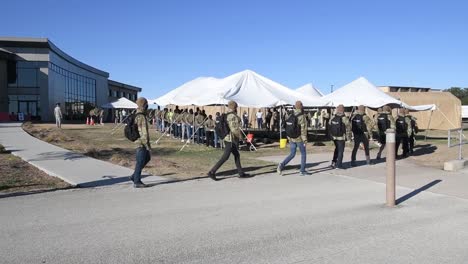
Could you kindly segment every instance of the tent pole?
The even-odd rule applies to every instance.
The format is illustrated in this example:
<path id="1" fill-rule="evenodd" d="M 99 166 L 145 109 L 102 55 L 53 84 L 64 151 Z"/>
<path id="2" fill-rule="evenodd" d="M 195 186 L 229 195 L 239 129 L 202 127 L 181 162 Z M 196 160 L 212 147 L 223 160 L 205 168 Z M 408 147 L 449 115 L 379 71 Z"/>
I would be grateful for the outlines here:
<path id="1" fill-rule="evenodd" d="M 280 106 L 280 121 L 279 123 L 280 125 L 279 129 L 280 133 L 280 141 L 282 138 L 282 118 L 283 110 L 283 106 Z"/>
<path id="2" fill-rule="evenodd" d="M 428 124 L 427 128 L 425 132 L 425 140 L 423 141 L 427 141 L 428 129 L 429 131 L 430 126 L 433 113 L 433 110 L 431 110 L 430 118 Z"/>

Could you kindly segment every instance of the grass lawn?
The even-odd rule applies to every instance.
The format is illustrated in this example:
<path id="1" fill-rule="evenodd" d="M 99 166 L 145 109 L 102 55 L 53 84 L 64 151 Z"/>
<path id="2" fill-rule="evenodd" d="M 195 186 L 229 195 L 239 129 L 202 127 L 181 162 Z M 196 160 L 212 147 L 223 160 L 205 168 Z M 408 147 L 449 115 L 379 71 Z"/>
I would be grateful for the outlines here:
<path id="1" fill-rule="evenodd" d="M 69 187 L 70 185 L 63 181 L 55 177 L 50 176 L 19 158 L 11 154 L 0 145 L 0 192 L 4 193 L 23 192 L 48 190 L 57 189 L 61 189 Z"/>

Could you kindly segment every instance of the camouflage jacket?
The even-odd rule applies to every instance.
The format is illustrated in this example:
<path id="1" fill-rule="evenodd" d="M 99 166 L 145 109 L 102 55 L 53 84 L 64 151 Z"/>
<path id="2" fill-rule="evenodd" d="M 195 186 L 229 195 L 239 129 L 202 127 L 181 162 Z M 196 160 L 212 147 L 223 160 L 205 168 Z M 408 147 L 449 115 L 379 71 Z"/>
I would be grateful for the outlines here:
<path id="1" fill-rule="evenodd" d="M 175 114 L 174 119 L 177 124 L 179 124 L 183 123 L 183 121 L 184 113 L 178 113 L 180 114 Z"/>
<path id="2" fill-rule="evenodd" d="M 193 125 L 193 118 L 194 118 L 193 114 L 191 114 L 188 112 L 187 111 L 184 115 L 183 120 L 186 125 Z"/>
<path id="3" fill-rule="evenodd" d="M 336 114 L 336 116 L 342 116 L 342 121 L 345 126 L 345 132 L 343 136 L 338 137 L 332 136 L 333 140 L 347 140 L 345 139 L 351 140 L 352 134 L 351 127 L 351 123 L 346 115 L 342 114 Z"/>
<path id="4" fill-rule="evenodd" d="M 207 130 L 213 131 L 215 128 L 215 120 L 211 119 L 207 119 L 204 123 L 204 127 L 205 126 Z"/>
<path id="5" fill-rule="evenodd" d="M 241 136 L 241 129 L 240 131 L 241 125 L 241 120 L 237 113 L 232 111 L 229 111 L 226 115 L 228 116 L 226 117 L 230 131 L 230 132 L 224 139 L 224 141 L 228 142 L 232 142 L 236 143 L 240 140 Z"/>
<path id="6" fill-rule="evenodd" d="M 138 110 L 136 115 L 135 118 L 135 124 L 137 124 L 140 137 L 137 141 L 135 141 L 138 145 L 140 147 L 144 147 L 148 150 L 151 150 L 151 147 L 149 135 L 149 124 L 147 119 L 146 112 L 141 110 Z"/>
<path id="7" fill-rule="evenodd" d="M 203 115 L 199 114 L 195 117 L 195 119 L 196 125 L 200 127 L 203 127 L 205 119 L 205 117 Z"/>
<path id="8" fill-rule="evenodd" d="M 306 117 L 302 112 L 301 110 L 295 109 L 293 114 L 297 116 L 298 124 L 301 128 L 301 134 L 300 136 L 296 138 L 292 138 L 288 137 L 289 142 L 293 142 L 297 143 L 302 142 L 307 143 L 307 122 Z"/>
<path id="9" fill-rule="evenodd" d="M 414 122 L 415 126 L 413 127 L 411 124 L 411 133 L 408 135 L 413 135 L 417 133 L 418 132 L 416 128 L 417 126 L 417 118 L 413 116 L 408 114 L 408 115 L 405 116 L 408 118 L 409 118 L 410 122 Z"/>

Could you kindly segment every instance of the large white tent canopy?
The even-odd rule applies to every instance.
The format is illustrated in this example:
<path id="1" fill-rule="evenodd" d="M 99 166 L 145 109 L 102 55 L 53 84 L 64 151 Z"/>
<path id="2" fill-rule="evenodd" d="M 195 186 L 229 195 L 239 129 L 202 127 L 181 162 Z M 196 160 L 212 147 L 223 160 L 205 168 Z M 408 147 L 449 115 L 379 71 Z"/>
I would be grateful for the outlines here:
<path id="1" fill-rule="evenodd" d="M 296 89 L 295 91 L 299 92 L 299 93 L 313 97 L 323 97 L 323 93 L 320 90 L 313 86 L 313 84 L 309 83 L 308 83 Z"/>
<path id="2" fill-rule="evenodd" d="M 246 70 L 221 79 L 210 77 L 201 77 L 188 82 L 164 95 L 154 100 L 154 102 L 160 105 L 166 105 L 170 104 L 181 105 L 204 105 L 227 104 L 228 100 L 233 100 L 237 102 L 239 106 L 246 107 L 273 107 L 283 105 L 293 105 L 296 101 L 301 100 L 305 106 L 326 106 L 328 101 L 301 94 L 254 72 L 249 70 Z"/>
<path id="3" fill-rule="evenodd" d="M 411 106 L 389 95 L 382 91 L 363 77 L 361 77 L 343 86 L 332 93 L 325 96 L 322 98 L 331 102 L 331 105 L 335 107 L 342 104 L 346 107 L 355 107 L 361 105 L 372 108 L 378 108 L 387 105 L 395 107 L 404 107 L 414 111 L 420 111 L 435 110 L 436 105 L 427 105 Z"/>
<path id="4" fill-rule="evenodd" d="M 101 106 L 103 108 L 107 108 L 124 109 L 135 109 L 137 108 L 137 104 L 124 97 L 123 97 L 113 102 L 107 103 Z"/>

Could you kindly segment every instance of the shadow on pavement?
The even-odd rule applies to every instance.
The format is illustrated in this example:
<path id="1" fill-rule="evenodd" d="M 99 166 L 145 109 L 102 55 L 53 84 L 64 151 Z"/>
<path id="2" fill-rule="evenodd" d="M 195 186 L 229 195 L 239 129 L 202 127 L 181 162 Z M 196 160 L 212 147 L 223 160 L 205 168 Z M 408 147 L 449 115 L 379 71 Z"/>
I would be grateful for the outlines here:
<path id="1" fill-rule="evenodd" d="M 52 152 L 47 152 L 39 154 L 38 153 L 39 158 L 38 158 L 27 160 L 28 162 L 35 161 L 55 160 L 75 160 L 79 159 L 86 158 L 84 155 L 68 151 L 54 151 Z"/>
<path id="2" fill-rule="evenodd" d="M 415 190 L 401 197 L 396 200 L 396 205 L 398 205 L 411 198 L 415 196 L 421 192 L 425 191 L 439 183 L 443 181 L 439 179 L 440 180 L 435 180 L 418 189 Z"/>
<path id="3" fill-rule="evenodd" d="M 64 190 L 72 189 L 75 187 L 68 187 L 66 188 L 60 188 L 44 190 L 37 190 L 20 192 L 8 193 L 0 194 L 0 199 L 5 198 L 23 196 L 37 194 L 46 193 Z"/>

